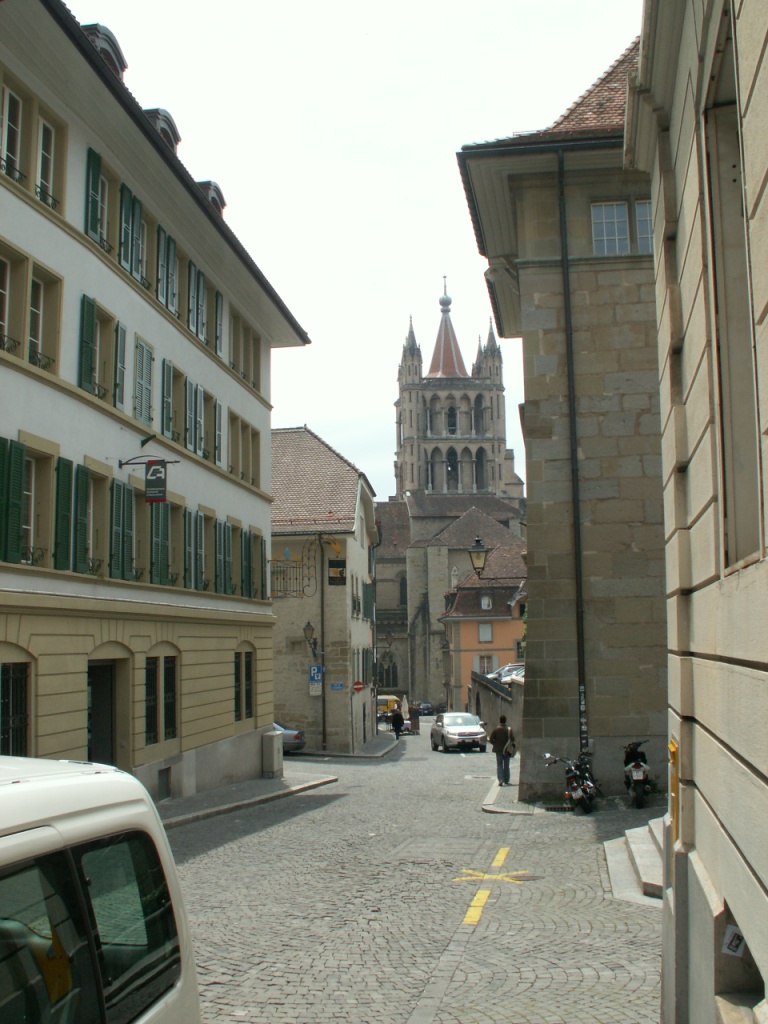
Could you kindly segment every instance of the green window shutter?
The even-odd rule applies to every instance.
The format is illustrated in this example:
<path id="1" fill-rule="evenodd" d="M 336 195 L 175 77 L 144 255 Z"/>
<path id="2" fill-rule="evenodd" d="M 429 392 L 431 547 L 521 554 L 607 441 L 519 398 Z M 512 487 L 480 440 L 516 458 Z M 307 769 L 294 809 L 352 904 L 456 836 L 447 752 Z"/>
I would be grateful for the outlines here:
<path id="1" fill-rule="evenodd" d="M 214 409 L 214 458 L 217 465 L 221 465 L 223 452 L 222 447 L 222 404 L 219 400 L 215 400 Z"/>
<path id="2" fill-rule="evenodd" d="M 197 311 L 198 307 L 197 290 L 197 283 L 198 279 L 196 265 L 191 261 L 189 261 L 188 268 L 188 293 L 187 316 L 187 324 L 189 328 L 193 333 L 197 334 Z"/>
<path id="3" fill-rule="evenodd" d="M 215 314 L 215 326 L 214 330 L 215 344 L 215 350 L 217 355 L 221 356 L 223 352 L 223 323 L 224 305 L 222 293 L 217 290 L 215 293 L 214 310 Z"/>
<path id="4" fill-rule="evenodd" d="M 8 468 L 8 478 L 6 513 L 7 538 L 6 545 L 6 561 L 13 563 L 20 563 L 22 556 L 22 534 L 21 530 L 22 522 L 24 466 L 26 454 L 24 445 L 12 439 L 9 443 Z"/>
<path id="5" fill-rule="evenodd" d="M 191 509 L 184 508 L 184 553 L 183 586 L 187 589 L 191 589 L 193 585 L 194 545 L 193 517 Z"/>
<path id="6" fill-rule="evenodd" d="M 200 590 L 204 589 L 205 548 L 204 541 L 204 533 L 205 521 L 204 514 L 199 511 L 195 513 L 195 589 Z"/>
<path id="7" fill-rule="evenodd" d="M 167 265 L 167 236 L 165 230 L 158 225 L 156 235 L 156 248 L 157 252 L 156 267 L 156 297 L 161 304 L 167 305 L 167 288 L 168 284 Z"/>
<path id="8" fill-rule="evenodd" d="M 177 275 L 177 257 L 176 244 L 174 238 L 168 237 L 167 244 L 167 272 L 168 276 L 167 295 L 167 305 L 170 310 L 175 313 L 178 307 L 177 300 L 177 292 L 178 288 Z"/>
<path id="9" fill-rule="evenodd" d="M 131 273 L 137 281 L 142 281 L 142 207 L 141 203 L 134 195 L 131 205 Z"/>
<path id="10" fill-rule="evenodd" d="M 93 393 L 95 345 L 96 319 L 96 305 L 94 300 L 83 294 L 81 301 L 80 359 L 80 365 L 79 386 L 89 393 Z"/>
<path id="11" fill-rule="evenodd" d="M 206 288 L 205 277 L 202 271 L 198 271 L 197 286 L 197 306 L 196 329 L 197 336 L 206 343 Z"/>
<path id="12" fill-rule="evenodd" d="M 137 340 L 136 345 L 135 405 L 135 417 L 146 424 L 151 424 L 151 391 L 152 369 L 152 354 L 150 348 L 143 342 Z"/>
<path id="13" fill-rule="evenodd" d="M 215 522 L 215 557 L 214 588 L 216 593 L 224 593 L 224 523 L 217 519 Z"/>
<path id="14" fill-rule="evenodd" d="M 123 579 L 129 580 L 133 579 L 133 545 L 135 510 L 135 498 L 134 489 L 128 485 L 124 485 L 123 520 Z"/>
<path id="15" fill-rule="evenodd" d="M 170 519 L 171 507 L 167 502 L 160 504 L 160 541 L 159 548 L 160 570 L 160 579 L 159 581 L 161 585 L 170 585 Z"/>
<path id="16" fill-rule="evenodd" d="M 55 569 L 67 570 L 71 568 L 72 506 L 73 462 L 70 460 L 59 457 L 56 463 L 56 485 L 54 523 L 54 540 L 53 565 Z"/>
<path id="17" fill-rule="evenodd" d="M 88 509 L 90 474 L 88 468 L 78 464 L 75 469 L 74 508 L 74 570 L 79 573 L 85 573 L 89 571 L 87 542 L 88 538 Z"/>
<path id="18" fill-rule="evenodd" d="M 89 148 L 87 156 L 86 188 L 85 231 L 87 235 L 96 241 L 100 242 L 100 226 L 99 211 L 101 164 L 100 154 Z"/>
<path id="19" fill-rule="evenodd" d="M 241 592 L 244 597 L 251 597 L 250 563 L 249 555 L 250 543 L 250 533 L 246 530 L 241 530 L 241 550 L 240 554 L 241 564 Z"/>
<path id="20" fill-rule="evenodd" d="M 160 505 L 154 502 L 150 507 L 150 546 L 151 550 L 150 567 L 150 582 L 153 584 L 160 584 Z"/>
<path id="21" fill-rule="evenodd" d="M 111 578 L 123 578 L 123 558 L 124 554 L 123 533 L 124 517 L 123 513 L 125 485 L 120 481 L 112 480 L 111 484 L 110 507 L 110 555 L 109 574 Z"/>
<path id="22" fill-rule="evenodd" d="M 232 525 L 229 523 L 224 523 L 224 591 L 227 595 L 232 593 L 232 570 L 233 566 L 232 561 L 233 556 L 232 547 Z"/>
<path id="23" fill-rule="evenodd" d="M 261 572 L 260 585 L 260 596 L 262 600 L 267 600 L 267 553 L 266 540 L 262 536 L 261 541 L 261 559 L 260 568 Z"/>
<path id="24" fill-rule="evenodd" d="M 121 266 L 130 272 L 132 264 L 132 223 L 133 197 L 131 191 L 125 184 L 120 185 L 120 231 L 118 259 Z"/>
<path id="25" fill-rule="evenodd" d="M 198 384 L 196 388 L 194 407 L 195 415 L 194 433 L 195 443 L 194 449 L 198 455 L 202 456 L 204 451 L 204 389 Z"/>
<path id="26" fill-rule="evenodd" d="M 374 614 L 374 583 L 363 582 L 363 617 L 368 620 L 373 620 Z"/>
<path id="27" fill-rule="evenodd" d="M 173 364 L 168 360 L 164 359 L 162 365 L 162 407 L 161 424 L 163 434 L 167 437 L 172 437 L 172 396 L 173 374 Z"/>
<path id="28" fill-rule="evenodd" d="M 195 451 L 195 406 L 196 386 L 189 378 L 185 378 L 185 447 L 191 451 Z"/>
<path id="29" fill-rule="evenodd" d="M 7 531 L 7 507 L 9 452 L 9 441 L 5 438 L 0 438 L 0 561 L 6 561 Z"/>
<path id="30" fill-rule="evenodd" d="M 115 407 L 119 409 L 124 409 L 125 369 L 126 329 L 124 325 L 117 321 L 115 328 L 115 370 L 113 386 L 113 399 Z"/>

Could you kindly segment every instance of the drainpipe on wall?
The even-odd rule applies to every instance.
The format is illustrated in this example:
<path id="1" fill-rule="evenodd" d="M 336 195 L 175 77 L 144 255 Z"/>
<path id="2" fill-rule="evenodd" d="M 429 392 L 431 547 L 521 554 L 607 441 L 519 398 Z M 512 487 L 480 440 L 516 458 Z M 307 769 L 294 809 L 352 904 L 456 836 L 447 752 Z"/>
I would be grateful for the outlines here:
<path id="1" fill-rule="evenodd" d="M 322 748 L 324 752 L 327 748 L 326 705 L 325 650 L 325 562 L 322 533 L 318 535 L 320 554 L 320 644 L 321 666 L 321 716 Z"/>
<path id="2" fill-rule="evenodd" d="M 583 578 L 583 561 L 580 520 L 580 498 L 579 479 L 573 338 L 565 191 L 564 156 L 563 148 L 558 148 L 557 153 L 562 276 L 564 301 L 566 358 L 567 369 L 570 441 L 571 486 L 573 513 L 573 533 L 576 600 L 576 627 L 579 717 L 579 741 L 580 751 L 588 750 L 589 743 L 586 700 Z"/>

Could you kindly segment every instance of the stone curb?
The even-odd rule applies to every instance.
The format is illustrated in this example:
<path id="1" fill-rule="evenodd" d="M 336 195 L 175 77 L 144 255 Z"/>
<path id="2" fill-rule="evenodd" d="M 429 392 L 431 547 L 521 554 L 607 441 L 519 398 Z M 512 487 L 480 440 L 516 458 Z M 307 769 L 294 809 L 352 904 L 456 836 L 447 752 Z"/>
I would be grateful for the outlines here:
<path id="1" fill-rule="evenodd" d="M 166 830 L 200 821 L 212 817 L 250 807 L 259 804 L 270 802 L 337 782 L 339 777 L 329 776 L 319 778 L 274 792 L 260 795 L 231 803 L 202 809 L 166 819 L 161 822 Z"/>

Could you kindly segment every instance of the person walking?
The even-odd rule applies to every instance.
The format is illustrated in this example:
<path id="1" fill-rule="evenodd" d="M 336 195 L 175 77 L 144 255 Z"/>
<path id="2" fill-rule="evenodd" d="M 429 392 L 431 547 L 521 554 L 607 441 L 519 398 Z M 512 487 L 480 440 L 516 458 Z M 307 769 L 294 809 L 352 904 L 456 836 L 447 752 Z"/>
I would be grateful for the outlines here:
<path id="1" fill-rule="evenodd" d="M 511 754 L 507 747 L 509 741 L 514 742 L 514 735 L 511 728 L 507 727 L 505 714 L 499 717 L 499 725 L 492 730 L 489 739 L 494 753 L 496 757 L 498 786 L 510 785 L 510 764 Z"/>
<path id="2" fill-rule="evenodd" d="M 391 718 L 391 723 L 393 731 L 395 732 L 396 740 L 399 740 L 404 723 L 404 718 L 401 710 L 400 705 L 396 705 Z"/>

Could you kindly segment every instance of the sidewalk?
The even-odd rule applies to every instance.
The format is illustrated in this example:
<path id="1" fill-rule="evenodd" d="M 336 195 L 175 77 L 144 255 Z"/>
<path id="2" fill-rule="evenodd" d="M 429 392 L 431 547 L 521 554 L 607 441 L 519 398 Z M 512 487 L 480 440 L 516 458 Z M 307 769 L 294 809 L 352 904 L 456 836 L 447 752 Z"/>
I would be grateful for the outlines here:
<path id="1" fill-rule="evenodd" d="M 302 765 L 300 756 L 284 758 L 284 775 L 278 778 L 254 778 L 184 797 L 167 799 L 157 803 L 157 810 L 166 829 L 192 823 L 217 815 L 290 796 L 337 782 L 338 777 L 309 771 L 309 765 Z M 397 744 L 392 733 L 380 733 L 368 741 L 360 752 L 349 754 L 305 750 L 304 754 L 319 757 L 375 758 L 386 756 Z"/>
<path id="2" fill-rule="evenodd" d="M 494 766 L 494 778 L 490 789 L 483 801 L 482 810 L 487 813 L 506 814 L 524 814 L 529 815 L 534 813 L 543 812 L 544 808 L 538 805 L 518 802 L 519 794 L 520 756 L 516 755 L 510 762 L 510 785 L 500 787 L 495 777 L 495 762 Z"/>

